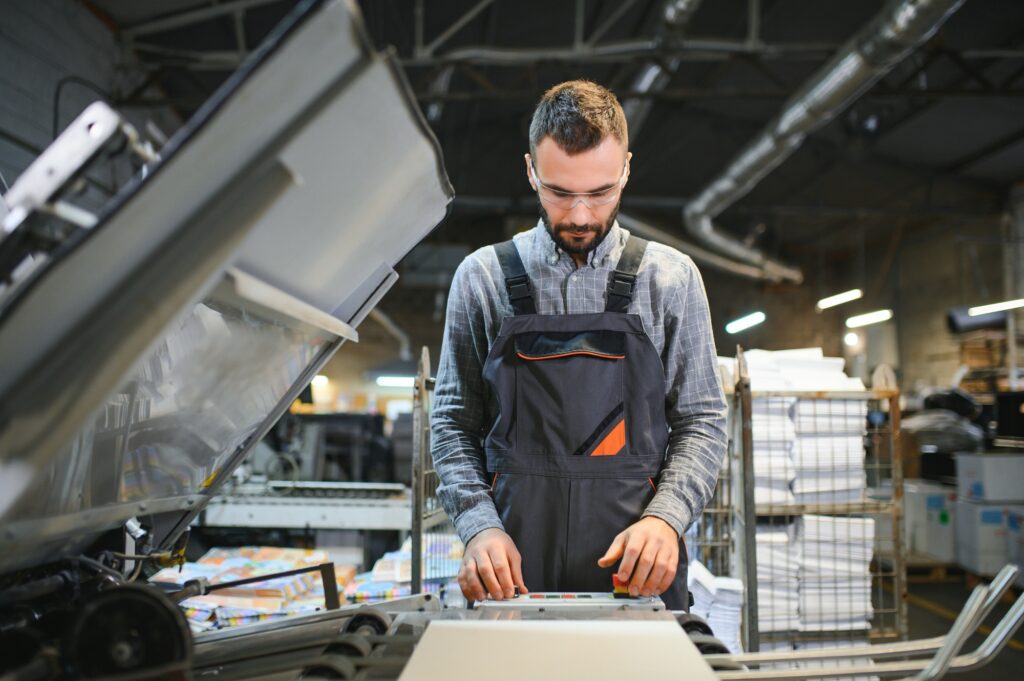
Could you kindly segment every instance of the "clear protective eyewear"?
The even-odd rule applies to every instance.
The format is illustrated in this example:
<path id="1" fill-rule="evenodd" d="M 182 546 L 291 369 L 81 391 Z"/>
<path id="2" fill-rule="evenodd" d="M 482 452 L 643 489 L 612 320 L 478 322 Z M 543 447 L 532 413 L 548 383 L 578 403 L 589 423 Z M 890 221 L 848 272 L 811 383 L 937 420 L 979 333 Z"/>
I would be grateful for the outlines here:
<path id="1" fill-rule="evenodd" d="M 531 158 L 530 165 L 532 178 L 537 186 L 538 195 L 542 201 L 562 210 L 573 210 L 578 203 L 582 203 L 589 209 L 605 206 L 614 202 L 619 196 L 625 184 L 627 177 L 628 159 L 624 164 L 622 173 L 618 181 L 613 185 L 601 191 L 573 193 L 553 188 L 545 184 L 539 179 L 533 160 Z"/>

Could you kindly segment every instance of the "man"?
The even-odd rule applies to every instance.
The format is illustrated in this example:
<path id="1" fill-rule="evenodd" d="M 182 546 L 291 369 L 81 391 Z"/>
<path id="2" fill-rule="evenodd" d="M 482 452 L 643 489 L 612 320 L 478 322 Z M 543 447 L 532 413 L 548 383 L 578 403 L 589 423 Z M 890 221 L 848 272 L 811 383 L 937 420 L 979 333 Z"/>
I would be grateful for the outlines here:
<path id="1" fill-rule="evenodd" d="M 453 277 L 434 398 L 431 450 L 440 479 L 439 496 L 467 548 L 458 580 L 467 600 L 511 598 L 515 587 L 545 591 L 610 591 L 613 568 L 633 596 L 661 595 L 670 609 L 687 609 L 686 554 L 681 537 L 712 495 L 725 449 L 725 412 L 704 286 L 693 261 L 676 250 L 629 235 L 614 219 L 631 169 L 626 120 L 614 94 L 588 81 L 570 81 L 551 88 L 538 103 L 530 128 L 530 152 L 525 156 L 527 177 L 539 200 L 539 225 L 506 243 L 480 249 L 465 259 Z"/>

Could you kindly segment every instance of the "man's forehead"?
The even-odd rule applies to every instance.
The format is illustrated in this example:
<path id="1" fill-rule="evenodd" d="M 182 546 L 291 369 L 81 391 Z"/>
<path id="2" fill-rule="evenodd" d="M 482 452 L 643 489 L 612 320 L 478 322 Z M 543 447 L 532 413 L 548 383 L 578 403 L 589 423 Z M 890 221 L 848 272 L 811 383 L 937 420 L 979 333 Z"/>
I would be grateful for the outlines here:
<path id="1" fill-rule="evenodd" d="M 616 182 L 621 175 L 626 156 L 625 148 L 614 136 L 607 136 L 597 147 L 574 154 L 568 154 L 548 135 L 537 145 L 534 158 L 535 165 L 545 183 L 574 191 L 587 191 L 608 186 Z"/>

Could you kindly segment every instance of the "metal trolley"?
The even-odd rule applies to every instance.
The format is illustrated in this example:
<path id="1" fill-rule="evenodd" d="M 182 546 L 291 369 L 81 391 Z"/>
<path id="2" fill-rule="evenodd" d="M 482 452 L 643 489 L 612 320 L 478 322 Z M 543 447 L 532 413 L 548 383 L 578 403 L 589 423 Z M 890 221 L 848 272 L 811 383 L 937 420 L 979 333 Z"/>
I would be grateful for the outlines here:
<path id="1" fill-rule="evenodd" d="M 461 592 L 447 589 L 448 582 L 455 576 L 457 561 L 461 560 L 462 545 L 458 539 L 453 525 L 445 512 L 437 495 L 438 479 L 430 452 L 430 410 L 434 379 L 431 375 L 431 363 L 428 348 L 422 347 L 414 388 L 413 417 L 411 540 L 411 594 L 428 592 L 436 593 L 445 605 L 461 605 Z"/>
<path id="2" fill-rule="evenodd" d="M 731 405 L 732 423 L 726 468 L 732 477 L 734 573 L 745 581 L 747 596 L 743 631 L 746 650 L 809 651 L 822 646 L 907 639 L 905 548 L 902 533 L 903 476 L 898 444 L 900 421 L 898 391 L 752 391 L 743 356 L 739 353 L 739 377 Z"/>

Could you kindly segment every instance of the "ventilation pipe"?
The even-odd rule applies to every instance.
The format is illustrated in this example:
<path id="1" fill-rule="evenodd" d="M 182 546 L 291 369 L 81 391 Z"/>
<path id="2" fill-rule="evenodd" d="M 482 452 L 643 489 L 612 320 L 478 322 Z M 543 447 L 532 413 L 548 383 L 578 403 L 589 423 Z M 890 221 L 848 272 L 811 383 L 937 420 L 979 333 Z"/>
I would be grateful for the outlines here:
<path id="1" fill-rule="evenodd" d="M 670 38 L 679 38 L 690 23 L 693 15 L 701 4 L 701 0 L 669 0 L 663 9 L 661 30 L 657 42 L 662 42 Z M 664 66 L 654 61 L 647 62 L 633 81 L 632 90 L 638 92 L 660 91 L 666 88 L 672 75 L 678 68 L 681 61 L 677 58 L 672 58 Z M 649 97 L 644 99 L 635 98 L 626 100 L 622 105 L 628 124 L 631 137 L 636 135 L 645 122 L 653 102 Z"/>
<path id="2" fill-rule="evenodd" d="M 790 156 L 808 135 L 832 120 L 918 46 L 930 38 L 948 18 L 963 4 L 964 0 L 899 0 L 888 3 L 881 13 L 860 31 L 786 103 L 779 114 L 737 155 L 720 176 L 716 178 L 687 205 L 683 212 L 686 229 L 698 241 L 730 257 L 762 268 L 776 278 L 799 283 L 803 278 L 800 270 L 777 261 L 721 232 L 713 222 L 714 218 L 748 193 L 758 182 Z"/>
<path id="3" fill-rule="evenodd" d="M 676 249 L 684 253 L 700 264 L 731 274 L 757 280 L 772 280 L 774 276 L 761 267 L 737 261 L 696 245 L 633 216 L 619 213 L 617 220 L 619 224 L 630 232 L 644 238 L 658 242 Z"/>

